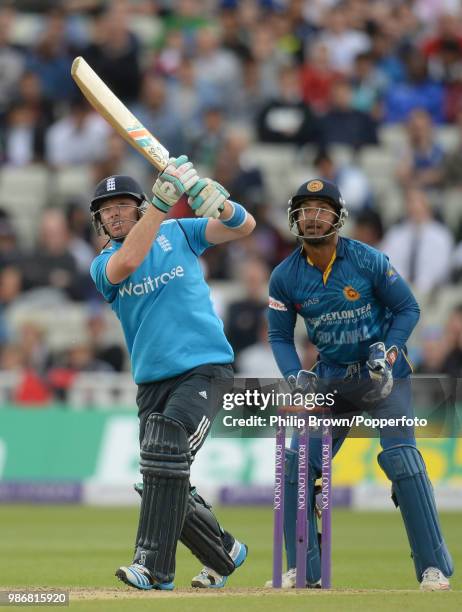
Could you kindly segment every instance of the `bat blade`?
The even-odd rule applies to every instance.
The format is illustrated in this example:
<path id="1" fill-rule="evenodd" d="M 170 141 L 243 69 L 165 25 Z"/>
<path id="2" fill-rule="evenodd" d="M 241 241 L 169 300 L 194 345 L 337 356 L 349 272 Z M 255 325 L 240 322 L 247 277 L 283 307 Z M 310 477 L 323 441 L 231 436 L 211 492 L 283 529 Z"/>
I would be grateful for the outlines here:
<path id="1" fill-rule="evenodd" d="M 74 59 L 71 69 L 71 75 L 85 97 L 97 112 L 106 119 L 111 126 L 133 147 L 139 152 L 153 165 L 161 172 L 166 166 L 169 158 L 169 152 L 138 120 L 129 110 L 115 95 L 83 58 L 79 56 Z"/>

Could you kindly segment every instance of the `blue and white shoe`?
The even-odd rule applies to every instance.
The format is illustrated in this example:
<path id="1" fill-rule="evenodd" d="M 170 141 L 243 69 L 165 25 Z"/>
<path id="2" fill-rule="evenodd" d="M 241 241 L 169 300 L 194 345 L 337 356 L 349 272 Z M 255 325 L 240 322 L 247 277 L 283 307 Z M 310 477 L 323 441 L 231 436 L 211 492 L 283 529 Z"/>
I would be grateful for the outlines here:
<path id="1" fill-rule="evenodd" d="M 229 576 L 222 576 L 210 568 L 205 566 L 198 575 L 193 578 L 190 585 L 195 588 L 223 588 L 225 585 Z M 246 559 L 248 552 L 248 547 L 237 540 L 235 540 L 232 548 L 229 554 L 233 560 L 236 568 L 240 567 Z"/>
<path id="2" fill-rule="evenodd" d="M 150 590 L 154 589 L 161 590 L 174 590 L 174 582 L 159 583 L 155 581 L 147 568 L 142 565 L 136 563 L 127 567 L 123 566 L 118 569 L 115 574 L 121 581 L 128 585 L 141 590 Z"/>

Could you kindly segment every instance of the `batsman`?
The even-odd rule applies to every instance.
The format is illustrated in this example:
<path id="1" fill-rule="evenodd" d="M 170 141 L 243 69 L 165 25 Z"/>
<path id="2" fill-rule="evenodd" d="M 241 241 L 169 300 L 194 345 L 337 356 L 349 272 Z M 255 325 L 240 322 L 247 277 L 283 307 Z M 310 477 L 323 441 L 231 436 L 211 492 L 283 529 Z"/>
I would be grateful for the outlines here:
<path id="1" fill-rule="evenodd" d="M 248 548 L 220 526 L 209 505 L 190 484 L 190 465 L 204 442 L 221 400 L 218 390 L 233 386 L 233 351 L 224 334 L 222 322 L 215 313 L 199 259 L 204 250 L 214 245 L 238 239 L 251 233 L 256 225 L 253 217 L 239 204 L 229 200 L 229 193 L 219 184 L 209 179 L 199 179 L 196 170 L 186 156 L 169 159 L 168 165 L 154 182 L 152 202 L 130 176 L 109 176 L 98 184 L 90 206 L 93 224 L 97 232 L 108 236 L 106 246 L 91 264 L 91 275 L 97 288 L 120 320 L 131 360 L 132 373 L 137 387 L 137 401 L 140 424 L 140 467 L 143 479 L 141 504 L 133 563 L 118 569 L 115 575 L 128 585 L 140 589 L 172 590 L 174 586 L 176 548 L 179 539 L 205 565 L 192 582 L 193 587 L 218 589 L 246 558 Z M 184 194 L 188 194 L 188 202 L 198 218 L 166 219 L 167 215 Z"/>
<path id="2" fill-rule="evenodd" d="M 382 418 L 413 417 L 410 381 L 411 367 L 407 357 L 406 343 L 419 318 L 419 307 L 409 287 L 391 265 L 386 255 L 363 243 L 338 236 L 348 214 L 343 199 L 336 185 L 324 180 L 315 179 L 303 183 L 289 202 L 288 215 L 289 229 L 301 242 L 294 252 L 275 268 L 271 276 L 269 291 L 269 337 L 275 359 L 283 376 L 306 392 L 319 391 L 327 381 L 343 381 L 344 386 L 361 392 L 361 399 L 355 406 Z M 417 579 L 422 590 L 448 590 L 453 564 L 442 534 L 433 492 L 424 461 L 417 447 L 413 427 L 402 426 L 390 431 L 380 430 L 381 451 L 376 459 L 391 483 L 393 501 L 400 510 L 408 537 Z M 295 587 L 297 476 L 297 438 L 293 437 L 291 449 L 286 449 L 285 523 L 284 528 L 288 570 L 283 576 L 283 588 Z M 321 439 L 313 436 L 309 454 L 309 537 L 306 580 L 308 588 L 320 586 L 321 566 L 314 496 L 315 480 L 321 475 Z M 303 318 L 309 339 L 318 348 L 319 358 L 310 372 L 303 370 L 294 345 L 294 330 L 297 314 Z M 333 437 L 332 455 L 337 454 L 348 432 L 347 428 Z"/>

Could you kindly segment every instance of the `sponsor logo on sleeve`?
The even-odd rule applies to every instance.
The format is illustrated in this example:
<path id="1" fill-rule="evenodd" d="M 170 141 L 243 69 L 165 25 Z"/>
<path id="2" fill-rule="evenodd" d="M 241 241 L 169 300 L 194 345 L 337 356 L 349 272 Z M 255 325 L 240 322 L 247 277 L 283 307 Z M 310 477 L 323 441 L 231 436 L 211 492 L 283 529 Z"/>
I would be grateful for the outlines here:
<path id="1" fill-rule="evenodd" d="M 287 306 L 286 308 L 285 304 L 280 301 L 277 300 L 270 296 L 269 299 L 269 308 L 280 311 L 287 311 Z"/>

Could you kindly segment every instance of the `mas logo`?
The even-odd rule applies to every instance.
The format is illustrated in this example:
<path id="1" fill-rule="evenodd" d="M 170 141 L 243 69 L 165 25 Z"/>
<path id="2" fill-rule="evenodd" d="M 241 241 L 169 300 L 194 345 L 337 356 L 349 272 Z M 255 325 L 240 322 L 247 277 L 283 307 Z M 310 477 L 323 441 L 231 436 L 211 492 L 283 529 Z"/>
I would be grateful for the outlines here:
<path id="1" fill-rule="evenodd" d="M 323 189 L 324 185 L 322 181 L 318 180 L 311 180 L 307 185 L 307 190 L 310 192 L 317 192 Z"/>
<path id="2" fill-rule="evenodd" d="M 349 301 L 355 301 L 359 299 L 361 294 L 357 291 L 351 286 L 345 286 L 343 290 L 344 297 Z"/>

